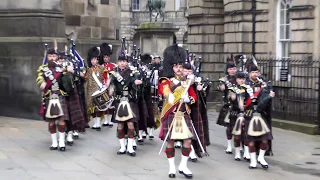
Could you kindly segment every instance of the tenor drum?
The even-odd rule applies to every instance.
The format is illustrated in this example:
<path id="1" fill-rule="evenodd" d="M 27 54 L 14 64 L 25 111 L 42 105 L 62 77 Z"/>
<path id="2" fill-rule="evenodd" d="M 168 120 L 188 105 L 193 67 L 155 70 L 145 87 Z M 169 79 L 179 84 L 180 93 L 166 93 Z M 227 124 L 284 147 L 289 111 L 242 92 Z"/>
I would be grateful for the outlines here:
<path id="1" fill-rule="evenodd" d="M 110 108 L 111 105 L 113 101 L 113 98 L 109 98 L 108 94 L 107 93 L 106 88 L 104 88 L 102 89 L 97 91 L 92 94 L 92 101 L 94 105 L 96 105 L 98 110 L 101 111 L 105 111 L 109 108 Z"/>

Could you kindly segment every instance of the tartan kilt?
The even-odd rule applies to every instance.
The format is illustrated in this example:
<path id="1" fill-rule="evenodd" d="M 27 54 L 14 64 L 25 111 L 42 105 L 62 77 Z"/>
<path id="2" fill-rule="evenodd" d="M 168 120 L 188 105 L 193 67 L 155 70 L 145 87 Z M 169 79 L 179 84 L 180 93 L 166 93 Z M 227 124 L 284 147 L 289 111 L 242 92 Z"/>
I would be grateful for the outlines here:
<path id="1" fill-rule="evenodd" d="M 53 122 L 59 120 L 63 120 L 68 121 L 69 119 L 69 113 L 67 101 L 65 96 L 59 95 L 59 101 L 61 105 L 61 106 L 63 113 L 65 114 L 57 118 L 49 118 L 45 117 L 45 115 L 44 113 L 45 121 L 48 122 Z M 48 107 L 49 103 L 49 99 L 45 99 L 45 107 Z M 45 109 L 45 113 L 46 113 L 47 109 Z"/>
<path id="2" fill-rule="evenodd" d="M 227 115 L 229 111 L 229 106 L 225 105 L 221 108 L 217 121 L 217 124 L 222 126 L 226 126 L 226 124 L 224 120 Z"/>
<path id="3" fill-rule="evenodd" d="M 273 138 L 272 131 L 270 125 L 266 120 L 265 117 L 262 116 L 262 117 L 265 121 L 267 125 L 270 130 L 271 131 L 263 135 L 259 136 L 252 136 L 248 135 L 249 124 L 252 117 L 253 116 L 245 116 L 244 131 L 244 141 L 250 142 L 261 141 L 268 140 L 272 140 Z"/>
<path id="4" fill-rule="evenodd" d="M 147 125 L 148 128 L 151 128 L 155 126 L 155 117 L 154 115 L 156 114 L 154 107 L 154 105 L 156 104 L 152 103 L 152 100 L 150 96 L 147 100 L 146 98 L 145 101 L 146 103 L 148 116 L 146 117 Z"/>
<path id="5" fill-rule="evenodd" d="M 113 116 L 112 118 L 112 122 L 117 123 L 132 122 L 138 122 L 139 117 L 140 117 L 139 115 L 139 111 L 137 105 L 137 103 L 130 101 L 129 103 L 132 110 L 134 114 L 134 117 L 126 121 L 117 121 L 116 119 L 116 115 Z M 115 107 L 115 114 L 117 113 L 117 110 L 119 106 L 120 102 L 118 101 L 114 103 Z"/>
<path id="6" fill-rule="evenodd" d="M 138 123 L 139 130 L 143 130 L 143 131 L 147 132 L 147 120 L 149 119 L 147 119 L 149 115 L 148 114 L 148 110 L 145 100 L 142 98 L 140 98 L 137 103 L 139 116 L 140 117 Z"/>
<path id="7" fill-rule="evenodd" d="M 233 137 L 231 136 L 233 136 L 232 132 L 236 122 L 237 118 L 238 111 L 230 111 L 230 117 L 229 115 L 230 121 L 229 123 L 226 123 L 226 130 L 227 136 Z"/>
<path id="8" fill-rule="evenodd" d="M 115 111 L 115 108 L 111 108 L 113 109 L 106 109 L 108 110 L 104 111 L 104 114 L 109 115 L 113 115 Z"/>
<path id="9" fill-rule="evenodd" d="M 80 132 L 85 132 L 85 128 L 87 124 L 87 123 L 84 116 L 83 109 L 78 92 L 76 88 L 74 88 L 74 91 L 67 97 L 69 110 L 70 116 L 70 120 L 71 122 L 69 131 L 70 130 L 76 130 Z"/>
<path id="10" fill-rule="evenodd" d="M 174 113 L 170 113 L 166 119 L 162 119 L 161 130 L 159 131 L 163 131 L 159 133 L 159 138 L 162 140 L 164 140 L 169 130 L 170 126 L 173 121 L 174 117 Z M 194 133 L 191 122 L 191 117 L 185 113 L 184 116 L 187 126 L 191 133 L 194 134 Z M 167 139 L 167 141 L 171 140 L 171 130 L 170 133 Z M 192 139 L 196 140 L 195 134 Z"/>
<path id="11" fill-rule="evenodd" d="M 205 151 L 206 151 L 205 139 L 204 134 L 204 129 L 203 122 L 200 110 L 199 107 L 200 103 L 199 101 L 189 107 L 191 108 L 191 116 L 193 124 L 195 128 L 196 132 L 200 140 L 200 142 Z M 201 155 L 202 149 L 201 151 L 200 145 L 195 135 L 195 139 L 192 143 L 193 146 L 196 154 L 200 157 L 203 155 Z"/>

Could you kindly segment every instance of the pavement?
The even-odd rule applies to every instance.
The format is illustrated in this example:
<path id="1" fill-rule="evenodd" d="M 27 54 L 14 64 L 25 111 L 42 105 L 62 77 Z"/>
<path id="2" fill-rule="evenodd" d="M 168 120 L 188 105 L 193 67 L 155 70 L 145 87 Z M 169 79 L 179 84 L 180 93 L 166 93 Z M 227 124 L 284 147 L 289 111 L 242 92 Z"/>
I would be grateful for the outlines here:
<path id="1" fill-rule="evenodd" d="M 75 179 L 84 180 L 88 179 L 93 180 L 161 180 L 168 179 L 168 164 L 165 154 L 158 155 L 162 142 L 158 137 L 153 140 L 146 139 L 143 145 L 138 145 L 137 153 L 137 157 L 131 157 L 127 155 L 116 155 L 119 145 L 116 135 L 116 128 L 103 128 L 101 132 L 89 129 L 86 134 L 80 134 L 80 139 L 76 140 L 73 146 L 67 146 L 66 152 L 52 151 L 49 150 L 50 143 L 50 136 L 47 130 L 47 125 L 44 121 L 39 121 L 4 117 L 0 117 L 0 171 L 1 179 L 20 180 L 29 180 L 33 179 L 44 180 L 57 179 L 62 180 Z M 238 180 L 257 179 L 261 180 L 306 179 L 311 180 L 320 178 L 320 140 L 319 136 L 313 136 L 285 130 L 273 128 L 274 141 L 273 142 L 273 148 L 274 156 L 265 157 L 270 166 L 267 171 L 260 168 L 253 170 L 248 169 L 249 163 L 244 161 L 238 162 L 234 161 L 234 156 L 226 154 L 224 151 L 226 147 L 225 128 L 221 126 L 216 125 L 217 112 L 211 110 L 208 112 L 210 123 L 210 131 L 211 145 L 207 148 L 210 156 L 199 159 L 196 163 L 191 162 L 187 163 L 189 168 L 193 173 L 195 180 Z M 176 149 L 176 165 L 178 165 L 180 160 L 180 150 Z M 185 179 L 182 175 L 178 174 L 176 179 Z"/>

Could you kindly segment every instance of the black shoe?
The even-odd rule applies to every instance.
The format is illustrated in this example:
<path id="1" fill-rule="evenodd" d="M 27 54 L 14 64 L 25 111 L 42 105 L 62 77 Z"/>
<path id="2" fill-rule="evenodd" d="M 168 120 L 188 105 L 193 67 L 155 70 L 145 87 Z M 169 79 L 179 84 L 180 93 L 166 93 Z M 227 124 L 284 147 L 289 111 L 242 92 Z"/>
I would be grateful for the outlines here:
<path id="1" fill-rule="evenodd" d="M 228 154 L 232 154 L 232 151 L 225 151 L 227 155 Z"/>
<path id="2" fill-rule="evenodd" d="M 249 169 L 256 169 L 256 167 L 250 166 L 249 165 Z"/>
<path id="3" fill-rule="evenodd" d="M 266 170 L 267 168 L 268 170 L 268 165 L 263 165 L 262 163 L 258 162 L 262 167 L 262 168 Z"/>
<path id="4" fill-rule="evenodd" d="M 174 174 L 169 174 L 169 178 L 175 178 L 177 176 Z"/>
<path id="5" fill-rule="evenodd" d="M 142 136 L 143 139 L 146 139 L 146 136 Z"/>
<path id="6" fill-rule="evenodd" d="M 113 126 L 113 124 L 109 124 L 109 127 L 112 128 Z"/>
<path id="7" fill-rule="evenodd" d="M 140 143 L 145 141 L 142 139 L 138 139 L 138 143 L 139 141 Z"/>
<path id="8" fill-rule="evenodd" d="M 126 154 L 125 150 L 124 152 L 118 151 L 117 154 L 120 155 Z"/>
<path id="9" fill-rule="evenodd" d="M 110 125 L 108 124 L 103 124 L 102 126 L 104 127 L 108 127 Z"/>
<path id="10" fill-rule="evenodd" d="M 79 139 L 79 135 L 73 135 L 74 140 L 75 139 Z"/>
<path id="11" fill-rule="evenodd" d="M 235 158 L 235 161 L 241 161 L 241 159 L 239 158 Z"/>
<path id="12" fill-rule="evenodd" d="M 91 127 L 91 129 L 97 129 L 97 127 Z"/>
<path id="13" fill-rule="evenodd" d="M 153 139 L 155 137 L 153 136 L 149 136 L 149 139 Z"/>
<path id="14" fill-rule="evenodd" d="M 67 145 L 72 146 L 74 142 L 72 141 L 67 141 Z"/>
<path id="15" fill-rule="evenodd" d="M 184 178 L 191 179 L 193 178 L 193 175 L 191 174 L 186 174 L 182 171 L 179 171 L 179 173 L 184 175 L 186 177 Z"/>
<path id="16" fill-rule="evenodd" d="M 60 147 L 59 150 L 61 151 L 65 151 L 67 149 L 64 147 Z"/>
<path id="17" fill-rule="evenodd" d="M 59 147 L 55 147 L 51 146 L 50 149 L 51 150 L 57 150 L 58 148 Z"/>
<path id="18" fill-rule="evenodd" d="M 137 156 L 136 155 L 136 153 L 134 152 L 130 153 L 129 151 L 128 154 L 133 157 Z"/>
<path id="19" fill-rule="evenodd" d="M 194 159 L 190 158 L 189 159 L 193 162 L 197 162 L 197 158 L 192 158 Z"/>
<path id="20" fill-rule="evenodd" d="M 133 146 L 133 149 L 136 150 L 137 148 L 137 146 Z"/>
<path id="21" fill-rule="evenodd" d="M 97 131 L 101 131 L 101 127 L 97 127 L 96 129 Z"/>

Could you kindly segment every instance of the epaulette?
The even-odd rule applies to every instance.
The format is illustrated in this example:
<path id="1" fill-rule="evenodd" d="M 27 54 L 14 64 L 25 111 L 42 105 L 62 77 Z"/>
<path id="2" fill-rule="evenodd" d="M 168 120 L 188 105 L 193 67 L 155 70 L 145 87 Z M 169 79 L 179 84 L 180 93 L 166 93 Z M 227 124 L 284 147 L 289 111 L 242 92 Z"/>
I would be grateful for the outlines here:
<path id="1" fill-rule="evenodd" d="M 39 66 L 38 70 L 37 71 L 38 73 L 36 81 L 37 84 L 42 84 L 43 83 L 45 79 L 44 80 L 43 74 L 44 72 L 43 71 L 44 67 L 48 66 L 46 64 L 44 65 Z"/>
<path id="2" fill-rule="evenodd" d="M 241 84 L 243 85 L 239 85 L 242 87 L 246 88 L 246 84 Z"/>
<path id="3" fill-rule="evenodd" d="M 226 81 L 226 76 L 225 76 L 221 78 L 218 80 L 224 82 Z"/>
<path id="4" fill-rule="evenodd" d="M 116 72 L 114 71 L 110 71 L 109 74 L 111 74 L 115 77 L 116 76 Z"/>

